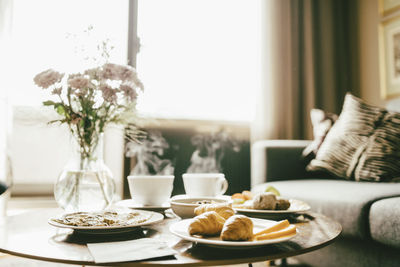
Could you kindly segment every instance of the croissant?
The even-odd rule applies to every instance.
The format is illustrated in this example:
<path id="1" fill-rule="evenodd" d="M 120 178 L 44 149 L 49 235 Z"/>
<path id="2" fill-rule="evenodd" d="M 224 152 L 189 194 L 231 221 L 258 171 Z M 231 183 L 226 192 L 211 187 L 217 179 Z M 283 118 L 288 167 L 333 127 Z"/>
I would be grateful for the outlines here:
<path id="1" fill-rule="evenodd" d="M 214 211 L 210 211 L 202 214 L 198 216 L 194 217 L 188 228 L 189 234 L 192 235 L 218 235 L 221 231 L 225 222 L 225 219 L 219 215 L 219 214 Z"/>
<path id="2" fill-rule="evenodd" d="M 232 216 L 233 216 L 235 212 L 234 211 L 228 204 L 223 204 L 225 203 L 221 204 L 203 204 L 196 208 L 195 209 L 194 211 L 195 215 L 199 215 L 206 212 L 210 211 L 214 211 L 216 212 L 225 219 L 227 219 Z"/>
<path id="3" fill-rule="evenodd" d="M 225 222 L 221 234 L 221 239 L 227 241 L 243 241 L 252 240 L 253 238 L 253 223 L 251 219 L 243 215 L 236 215 L 231 217 Z"/>

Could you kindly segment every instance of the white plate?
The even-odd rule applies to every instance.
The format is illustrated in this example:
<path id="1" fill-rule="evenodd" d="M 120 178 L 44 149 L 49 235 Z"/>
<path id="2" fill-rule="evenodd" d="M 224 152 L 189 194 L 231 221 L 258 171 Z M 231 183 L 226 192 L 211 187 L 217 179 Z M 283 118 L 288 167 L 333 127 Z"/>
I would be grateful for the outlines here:
<path id="1" fill-rule="evenodd" d="M 115 203 L 116 206 L 124 207 L 127 208 L 144 210 L 157 211 L 162 211 L 167 209 L 171 207 L 169 202 L 164 203 L 160 205 L 156 205 L 146 206 L 142 204 L 138 203 L 133 199 L 125 199 L 127 200 L 122 200 Z"/>
<path id="2" fill-rule="evenodd" d="M 138 227 L 147 225 L 159 222 L 163 220 L 164 216 L 161 214 L 156 212 L 140 210 L 130 210 L 130 212 L 136 211 L 142 216 L 149 217 L 149 219 L 144 222 L 140 223 L 136 223 L 131 225 L 105 226 L 76 226 L 63 224 L 54 220 L 60 218 L 66 214 L 64 214 L 51 218 L 48 221 L 49 224 L 56 227 L 72 229 L 78 232 L 94 234 L 122 233 L 123 232 L 131 231 Z"/>
<path id="3" fill-rule="evenodd" d="M 283 242 L 291 239 L 297 234 L 280 238 L 266 240 L 252 241 L 226 241 L 222 240 L 218 237 L 205 237 L 193 236 L 188 233 L 188 229 L 189 225 L 193 219 L 186 219 L 177 222 L 171 225 L 170 228 L 171 233 L 180 237 L 183 239 L 194 242 L 211 246 L 221 247 L 228 248 L 248 248 Z M 257 232 L 270 226 L 276 223 L 275 221 L 260 219 L 250 218 L 253 222 L 253 232 Z"/>
<path id="4" fill-rule="evenodd" d="M 179 194 L 181 195 L 175 195 L 172 197 L 171 197 L 170 201 L 177 200 L 177 199 L 181 199 L 198 198 L 203 198 L 201 197 L 192 197 L 188 195 L 184 194 Z M 230 201 L 231 201 L 231 196 L 227 195 L 219 195 L 221 196 L 209 197 L 205 197 L 208 198 L 216 198 L 225 200 Z"/>
<path id="5" fill-rule="evenodd" d="M 306 203 L 300 200 L 293 199 L 289 199 L 289 200 L 291 204 L 288 210 L 259 210 L 253 209 L 239 208 L 233 207 L 234 210 L 239 213 L 249 216 L 257 217 L 262 218 L 268 218 L 273 219 L 286 217 L 290 215 L 300 214 L 310 210 L 310 206 Z"/>

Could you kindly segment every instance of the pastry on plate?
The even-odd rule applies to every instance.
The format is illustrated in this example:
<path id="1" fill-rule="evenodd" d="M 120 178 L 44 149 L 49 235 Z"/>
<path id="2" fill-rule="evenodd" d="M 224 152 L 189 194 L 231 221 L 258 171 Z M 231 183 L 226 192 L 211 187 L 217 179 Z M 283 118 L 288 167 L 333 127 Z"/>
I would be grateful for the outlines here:
<path id="1" fill-rule="evenodd" d="M 253 223 L 251 219 L 243 215 L 235 215 L 231 217 L 225 222 L 225 223 L 221 232 L 221 239 L 225 241 L 243 241 L 252 240 L 253 236 Z"/>
<path id="2" fill-rule="evenodd" d="M 277 200 L 275 209 L 278 210 L 285 210 L 289 209 L 290 205 L 290 204 L 289 200 L 279 197 L 277 197 Z"/>
<path id="3" fill-rule="evenodd" d="M 210 211 L 214 211 L 216 212 L 225 219 L 227 219 L 235 214 L 234 210 L 233 210 L 229 204 L 221 203 L 217 204 L 203 204 L 196 208 L 194 210 L 195 215 L 199 215 L 206 212 Z"/>
<path id="4" fill-rule="evenodd" d="M 269 192 L 265 192 L 256 195 L 253 200 L 253 208 L 259 210 L 275 210 L 277 202 L 277 199 L 275 194 Z"/>
<path id="5" fill-rule="evenodd" d="M 220 234 L 221 231 L 225 222 L 225 219 L 216 212 L 214 211 L 210 211 L 201 214 L 193 218 L 191 223 L 189 225 L 188 230 L 190 235 L 200 235 L 209 236 L 216 235 Z"/>

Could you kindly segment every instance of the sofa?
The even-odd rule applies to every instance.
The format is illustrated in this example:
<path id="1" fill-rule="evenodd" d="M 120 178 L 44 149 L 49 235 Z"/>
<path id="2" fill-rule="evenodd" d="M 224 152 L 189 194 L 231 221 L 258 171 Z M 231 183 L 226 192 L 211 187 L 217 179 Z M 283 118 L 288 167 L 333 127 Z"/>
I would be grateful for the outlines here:
<path id="1" fill-rule="evenodd" d="M 321 249 L 296 257 L 300 262 L 313 266 L 400 266 L 400 183 L 355 181 L 338 178 L 323 172 L 310 172 L 306 171 L 307 162 L 302 157 L 302 151 L 312 141 L 300 140 L 262 140 L 254 143 L 252 147 L 252 191 L 257 193 L 265 190 L 270 184 L 280 191 L 281 195 L 288 198 L 293 198 L 305 201 L 311 206 L 311 210 L 325 215 L 340 223 L 343 229 L 339 238 L 332 244 Z"/>

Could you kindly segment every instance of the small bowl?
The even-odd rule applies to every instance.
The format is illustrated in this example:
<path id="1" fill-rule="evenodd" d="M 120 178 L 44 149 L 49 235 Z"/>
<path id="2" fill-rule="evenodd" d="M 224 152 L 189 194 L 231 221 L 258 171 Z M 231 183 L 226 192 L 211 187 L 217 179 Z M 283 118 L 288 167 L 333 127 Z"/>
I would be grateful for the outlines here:
<path id="1" fill-rule="evenodd" d="M 182 218 L 190 218 L 195 217 L 194 210 L 196 208 L 202 204 L 209 203 L 230 203 L 230 200 L 226 198 L 220 197 L 202 197 L 192 198 L 188 197 L 186 198 L 178 197 L 174 197 L 170 199 L 170 204 L 173 211 L 176 215 Z"/>

